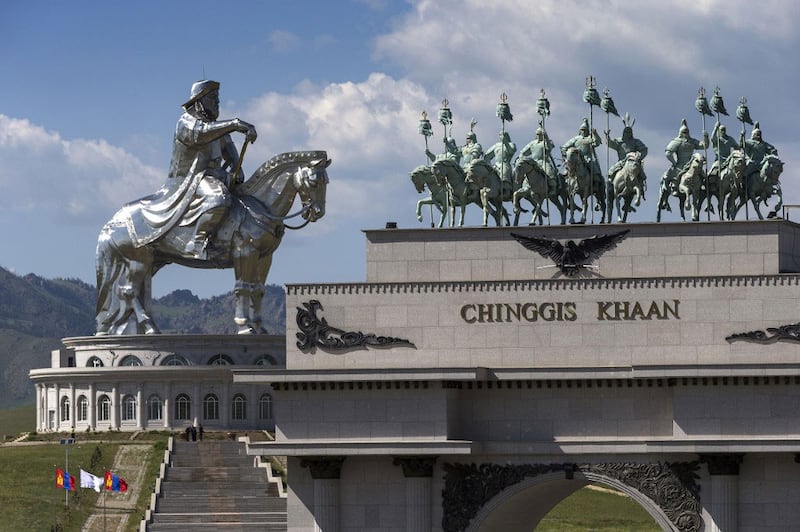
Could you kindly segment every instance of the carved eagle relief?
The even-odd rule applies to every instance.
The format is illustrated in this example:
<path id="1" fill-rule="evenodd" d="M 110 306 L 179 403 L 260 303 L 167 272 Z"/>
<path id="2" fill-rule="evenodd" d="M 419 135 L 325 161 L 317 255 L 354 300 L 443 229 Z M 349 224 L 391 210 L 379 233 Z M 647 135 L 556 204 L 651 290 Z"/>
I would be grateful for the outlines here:
<path id="1" fill-rule="evenodd" d="M 539 237 L 530 237 L 514 233 L 510 233 L 516 240 L 526 248 L 552 260 L 564 275 L 568 277 L 576 277 L 582 269 L 589 267 L 604 253 L 612 249 L 627 236 L 630 230 L 624 230 L 617 233 L 595 236 L 584 239 L 577 243 L 573 240 L 569 240 L 564 244 L 554 239 Z"/>

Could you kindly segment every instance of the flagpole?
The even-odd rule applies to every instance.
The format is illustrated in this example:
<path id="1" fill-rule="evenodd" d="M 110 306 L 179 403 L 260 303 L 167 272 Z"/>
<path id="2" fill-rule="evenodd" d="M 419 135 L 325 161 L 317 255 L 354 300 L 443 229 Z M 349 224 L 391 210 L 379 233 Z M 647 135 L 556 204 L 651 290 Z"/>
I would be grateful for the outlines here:
<path id="1" fill-rule="evenodd" d="M 58 487 L 56 483 L 53 494 L 53 530 L 57 530 L 57 491 Z M 54 469 L 53 471 L 57 480 L 57 466 L 58 465 L 54 464 Z"/>
<path id="2" fill-rule="evenodd" d="M 549 176 L 547 172 L 547 161 L 550 156 L 549 138 L 546 131 L 546 116 L 550 114 L 549 101 L 546 97 L 543 87 L 540 91 L 540 96 L 537 102 L 537 111 L 541 118 L 540 124 L 543 132 L 543 139 L 542 166 L 544 173 L 544 177 L 546 185 L 546 205 L 548 222 L 548 226 L 551 226 L 550 209 L 550 203 Z M 552 170 L 557 174 L 557 169 L 555 168 Z M 558 189 L 558 182 L 556 178 L 556 186 Z M 558 190 L 553 191 L 557 194 Z"/>

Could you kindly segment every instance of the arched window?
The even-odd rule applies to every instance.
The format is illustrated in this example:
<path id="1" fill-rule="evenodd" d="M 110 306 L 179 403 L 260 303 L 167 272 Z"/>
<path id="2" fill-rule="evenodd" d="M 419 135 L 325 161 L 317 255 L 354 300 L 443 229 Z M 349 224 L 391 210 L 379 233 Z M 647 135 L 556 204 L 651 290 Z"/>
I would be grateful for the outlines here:
<path id="1" fill-rule="evenodd" d="M 148 398 L 147 404 L 148 406 L 148 420 L 162 420 L 162 413 L 163 403 L 158 395 L 153 395 Z"/>
<path id="2" fill-rule="evenodd" d="M 122 420 L 127 421 L 136 420 L 137 417 L 136 412 L 137 406 L 135 397 L 131 395 L 126 395 L 122 401 Z"/>
<path id="3" fill-rule="evenodd" d="M 88 359 L 87 363 L 87 367 L 103 367 L 104 365 L 102 361 L 98 357 L 94 356 L 93 356 Z"/>
<path id="4" fill-rule="evenodd" d="M 106 421 L 110 420 L 111 404 L 110 398 L 106 395 L 101 395 L 98 400 L 98 406 L 97 417 L 98 421 Z"/>
<path id="5" fill-rule="evenodd" d="M 261 366 L 273 366 L 277 365 L 275 358 L 268 354 L 264 354 L 256 358 L 254 365 Z"/>
<path id="6" fill-rule="evenodd" d="M 60 410 L 60 421 L 65 422 L 70 421 L 70 402 L 69 398 L 65 396 L 61 399 Z"/>
<path id="7" fill-rule="evenodd" d="M 203 403 L 203 418 L 207 420 L 215 420 L 219 419 L 219 402 L 218 397 L 214 394 L 209 394 L 205 396 Z"/>
<path id="8" fill-rule="evenodd" d="M 208 361 L 208 365 L 233 365 L 233 361 L 228 355 L 222 354 L 216 354 Z"/>
<path id="9" fill-rule="evenodd" d="M 232 411 L 232 419 L 237 420 L 243 420 L 247 419 L 247 402 L 246 397 L 242 394 L 237 394 L 233 396 Z"/>
<path id="10" fill-rule="evenodd" d="M 141 361 L 138 357 L 131 355 L 126 356 L 120 361 L 119 366 L 141 366 L 143 365 Z"/>
<path id="11" fill-rule="evenodd" d="M 189 365 L 188 360 L 182 356 L 174 354 L 171 354 L 164 358 L 164 359 L 161 363 L 162 366 L 184 366 Z"/>
<path id="12" fill-rule="evenodd" d="M 88 418 L 88 399 L 83 395 L 79 395 L 77 402 L 77 421 L 86 421 Z"/>
<path id="13" fill-rule="evenodd" d="M 260 396 L 259 402 L 259 419 L 266 420 L 272 419 L 272 398 L 269 393 L 265 393 Z"/>
<path id="14" fill-rule="evenodd" d="M 175 420 L 189 420 L 191 415 L 191 402 L 189 397 L 185 394 L 181 394 L 176 397 L 175 404 Z"/>

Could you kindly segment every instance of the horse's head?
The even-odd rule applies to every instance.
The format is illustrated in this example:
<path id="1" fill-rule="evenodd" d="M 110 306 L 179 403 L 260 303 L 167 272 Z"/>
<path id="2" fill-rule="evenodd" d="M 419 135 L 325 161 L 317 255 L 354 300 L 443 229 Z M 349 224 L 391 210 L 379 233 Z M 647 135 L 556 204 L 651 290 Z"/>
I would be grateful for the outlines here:
<path id="1" fill-rule="evenodd" d="M 642 161 L 642 156 L 640 152 L 636 151 L 634 152 L 630 152 L 626 155 L 625 162 L 626 166 L 632 169 L 640 169 Z"/>
<path id="2" fill-rule="evenodd" d="M 732 150 L 728 158 L 727 163 L 728 168 L 734 172 L 736 176 L 741 176 L 745 170 L 746 164 L 746 158 L 743 149 L 736 149 Z"/>
<path id="3" fill-rule="evenodd" d="M 774 185 L 778 183 L 779 177 L 783 170 L 783 162 L 775 155 L 769 154 L 764 157 L 760 171 L 761 178 L 767 183 Z"/>
<path id="4" fill-rule="evenodd" d="M 421 165 L 416 168 L 410 172 L 410 178 L 415 187 L 416 191 L 423 194 L 427 180 L 432 176 L 431 171 L 429 167 L 425 165 Z"/>
<path id="5" fill-rule="evenodd" d="M 306 220 L 313 222 L 323 217 L 325 213 L 326 190 L 329 179 L 328 178 L 326 168 L 332 163 L 330 159 L 325 158 L 320 160 L 311 161 L 308 165 L 299 167 L 294 175 L 295 185 L 303 206 L 303 212 L 302 216 Z"/>
<path id="6" fill-rule="evenodd" d="M 691 161 L 690 168 L 702 168 L 705 163 L 706 159 L 705 155 L 700 152 L 694 152 L 692 156 Z"/>

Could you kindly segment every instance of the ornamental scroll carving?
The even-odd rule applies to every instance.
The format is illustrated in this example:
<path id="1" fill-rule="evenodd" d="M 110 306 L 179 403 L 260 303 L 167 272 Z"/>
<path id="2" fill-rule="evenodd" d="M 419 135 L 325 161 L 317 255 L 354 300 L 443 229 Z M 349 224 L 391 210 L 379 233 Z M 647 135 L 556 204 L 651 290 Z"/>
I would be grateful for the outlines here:
<path id="1" fill-rule="evenodd" d="M 780 341 L 789 342 L 800 343 L 800 322 L 792 324 L 785 325 L 775 328 L 767 328 L 766 331 L 753 331 L 741 333 L 736 333 L 725 338 L 730 343 L 737 341 L 745 341 L 762 344 L 772 344 Z"/>
<path id="2" fill-rule="evenodd" d="M 624 483 L 655 502 L 679 531 L 699 531 L 702 525 L 701 508 L 699 497 L 700 488 L 697 483 L 699 462 L 691 462 L 643 464 L 636 463 L 562 464 L 531 464 L 509 465 L 487 464 L 444 464 L 443 514 L 442 527 L 447 532 L 460 532 L 466 529 L 471 521 L 485 504 L 505 489 L 524 480 L 542 474 L 563 471 L 568 479 L 576 471 L 605 476 Z"/>
<path id="3" fill-rule="evenodd" d="M 368 347 L 384 348 L 397 347 L 416 347 L 413 343 L 405 339 L 342 330 L 329 325 L 325 319 L 317 316 L 317 310 L 323 310 L 321 303 L 317 300 L 310 300 L 297 309 L 296 321 L 299 331 L 296 335 L 298 349 L 305 353 L 313 352 L 317 348 L 331 352 L 342 352 L 354 349 L 364 349 Z"/>

